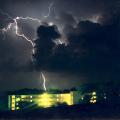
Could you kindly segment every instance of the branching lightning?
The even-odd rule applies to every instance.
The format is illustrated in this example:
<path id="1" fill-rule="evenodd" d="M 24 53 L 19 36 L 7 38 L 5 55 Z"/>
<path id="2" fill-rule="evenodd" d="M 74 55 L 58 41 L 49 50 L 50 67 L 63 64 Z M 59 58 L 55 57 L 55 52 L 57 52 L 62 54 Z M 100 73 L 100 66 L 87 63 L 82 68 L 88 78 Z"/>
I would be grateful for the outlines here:
<path id="1" fill-rule="evenodd" d="M 46 91 L 47 90 L 46 85 L 46 79 L 42 71 L 41 73 L 43 80 L 43 89 Z"/>
<path id="2" fill-rule="evenodd" d="M 8 32 L 10 29 L 15 28 L 15 34 L 20 37 L 24 38 L 26 40 L 31 44 L 33 48 L 34 49 L 34 43 L 33 40 L 29 39 L 27 36 L 26 37 L 24 33 L 19 33 L 19 29 L 18 22 L 20 20 L 29 20 L 36 21 L 41 24 L 41 20 L 36 18 L 28 17 L 18 17 L 18 16 L 14 18 L 9 15 L 10 14 L 3 12 L 0 8 L 0 13 L 6 16 L 14 22 L 11 22 L 7 25 L 8 26 L 2 29 L 3 34 L 4 32 Z M 54 1 L 52 1 L 49 6 L 48 9 L 49 10 L 47 14 L 48 15 L 44 15 L 45 18 L 49 17 L 51 12 L 52 6 L 53 8 Z M 34 51 L 33 49 L 33 51 L 34 53 Z"/>
<path id="3" fill-rule="evenodd" d="M 20 32 L 19 29 L 18 21 L 19 22 L 21 20 L 30 20 L 38 22 L 39 24 L 43 24 L 42 23 L 40 19 L 27 16 L 28 17 L 22 17 L 18 16 L 14 18 L 9 15 L 8 13 L 4 12 L 0 9 L 0 13 L 3 15 L 4 15 L 13 22 L 7 23 L 9 24 L 5 27 L 1 29 L 1 31 L 4 35 L 5 32 L 9 32 L 9 31 L 14 29 L 15 30 L 15 34 L 19 37 L 23 38 L 24 39 L 31 44 L 32 48 L 32 54 L 36 53 L 35 52 L 34 45 L 35 47 L 34 39 L 32 39 L 28 38 L 25 34 Z M 46 18 L 50 16 L 52 8 L 54 4 L 54 0 L 50 3 L 50 4 L 48 8 L 48 12 L 47 15 L 42 16 L 45 18 Z M 41 73 L 43 80 L 43 87 L 45 91 L 47 90 L 46 85 L 46 79 L 43 73 L 41 71 Z M 51 22 L 47 24 L 50 26 L 54 24 Z M 59 39 L 58 43 L 59 41 L 59 44 L 63 44 L 62 43 Z M 32 60 L 33 62 L 33 57 Z"/>
<path id="4" fill-rule="evenodd" d="M 27 17 L 23 18 L 25 17 L 17 17 L 13 19 L 14 18 L 10 17 L 6 12 L 5 16 L 6 15 L 14 21 L 10 23 L 9 23 L 6 28 L 4 28 L 3 27 L 2 32 L 7 32 L 13 28 L 15 28 L 15 34 L 20 37 L 24 38 L 25 40 L 31 44 L 33 49 L 32 48 L 33 55 L 35 51 L 34 49 L 34 45 L 35 45 L 34 41 L 25 36 L 25 34 L 23 33 L 19 33 L 19 29 L 18 22 L 20 20 L 27 20 L 38 21 L 36 22 L 41 23 L 41 21 L 40 20 L 36 18 Z M 43 87 L 45 91 L 47 90 L 46 87 L 46 80 L 44 75 L 41 71 L 41 73 L 43 80 Z"/>
<path id="5" fill-rule="evenodd" d="M 2 33 L 5 34 L 3 33 L 10 31 L 8 30 L 12 30 L 12 28 L 15 28 L 15 34 L 19 37 L 21 37 L 31 44 L 33 49 L 32 50 L 32 54 L 36 53 L 35 52 L 35 49 L 34 48 L 35 44 L 33 40 L 35 39 L 32 39 L 31 41 L 31 39 L 27 37 L 24 33 L 20 33 L 19 30 L 18 21 L 23 20 L 30 20 L 38 22 L 40 24 L 41 24 L 41 20 L 37 18 L 30 17 L 26 16 L 28 17 L 20 17 L 18 16 L 14 18 L 9 15 L 9 14 L 5 12 L 0 9 L 0 13 L 6 16 L 8 16 L 6 17 L 14 22 L 11 22 L 5 27 L 1 29 Z M 51 10 L 54 4 L 54 0 L 53 0 L 50 4 L 48 8 L 48 12 L 47 15 L 45 15 L 42 17 L 46 18 L 50 16 Z M 50 26 L 54 24 L 51 22 L 47 24 Z M 59 40 L 58 43 L 61 44 L 62 44 L 62 41 Z"/>
<path id="6" fill-rule="evenodd" d="M 19 33 L 19 29 L 18 22 L 20 20 L 31 20 L 36 21 L 40 23 L 42 22 L 40 20 L 36 18 L 27 17 L 23 18 L 25 17 L 17 17 L 13 19 L 12 18 L 13 22 L 9 23 L 7 27 L 2 29 L 3 32 L 8 32 L 10 29 L 15 28 L 15 34 L 18 36 L 23 38 L 29 42 L 32 46 L 34 49 L 34 44 L 33 40 L 29 39 L 27 36 L 26 37 L 24 33 Z"/>

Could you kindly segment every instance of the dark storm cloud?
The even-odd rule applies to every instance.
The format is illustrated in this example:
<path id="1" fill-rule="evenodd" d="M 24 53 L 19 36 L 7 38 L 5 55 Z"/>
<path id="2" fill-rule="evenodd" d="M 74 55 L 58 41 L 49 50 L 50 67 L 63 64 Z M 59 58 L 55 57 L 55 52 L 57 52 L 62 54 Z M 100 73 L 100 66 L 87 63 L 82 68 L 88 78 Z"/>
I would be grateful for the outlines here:
<path id="1" fill-rule="evenodd" d="M 54 47 L 55 47 L 55 44 L 53 40 L 54 40 L 60 37 L 60 35 L 58 31 L 56 26 L 51 26 L 41 25 L 38 29 L 37 31 L 38 35 L 39 38 L 35 41 L 36 45 L 35 46 L 36 52 L 34 56 L 36 61 L 35 60 L 36 64 L 36 68 L 38 68 L 42 69 L 45 64 L 49 61 L 50 61 L 50 57 L 52 56 Z"/>
<path id="2" fill-rule="evenodd" d="M 108 25 L 102 25 L 98 23 L 94 23 L 89 21 L 81 21 L 77 24 L 77 28 L 73 28 L 73 32 L 72 33 L 70 32 L 67 36 L 69 43 L 66 47 L 63 43 L 63 45 L 58 45 L 54 50 L 54 54 L 52 55 L 47 52 L 47 54 L 44 51 L 44 49 L 40 49 L 36 48 L 37 52 L 36 56 L 42 57 L 43 58 L 47 56 L 49 56 L 49 60 L 48 58 L 47 60 L 42 62 L 36 57 L 37 64 L 37 68 L 39 66 L 38 63 L 42 65 L 42 69 L 43 68 L 47 70 L 58 71 L 72 71 L 74 72 L 86 74 L 92 76 L 90 79 L 94 76 L 94 78 L 96 74 L 98 78 L 103 79 L 112 79 L 115 77 L 119 77 L 120 67 L 120 54 L 120 43 L 119 38 L 120 38 L 119 34 L 120 28 L 120 23 L 115 21 Z M 53 47 L 51 46 L 48 51 L 52 51 Z M 42 53 L 45 53 L 43 57 Z M 110 75 L 108 77 L 108 74 L 112 74 Z M 45 44 L 47 45 L 47 41 Z M 48 34 L 44 35 L 47 36 L 47 35 Z"/>
<path id="3" fill-rule="evenodd" d="M 119 4 L 119 0 L 76 0 L 78 1 L 70 0 L 58 0 L 58 2 L 56 4 L 58 5 L 58 9 L 57 10 L 61 12 L 61 10 L 64 11 L 71 12 L 71 13 L 79 18 L 80 17 L 87 17 L 87 18 L 95 14 L 100 14 L 105 12 L 106 10 L 106 12 L 116 10 L 114 9 L 119 8 L 120 2 Z"/>
<path id="4" fill-rule="evenodd" d="M 73 15 L 70 13 L 61 12 L 57 19 L 58 20 L 59 20 L 61 24 L 62 22 L 63 26 L 65 24 L 66 25 L 70 25 L 74 26 L 76 23 L 76 21 Z"/>

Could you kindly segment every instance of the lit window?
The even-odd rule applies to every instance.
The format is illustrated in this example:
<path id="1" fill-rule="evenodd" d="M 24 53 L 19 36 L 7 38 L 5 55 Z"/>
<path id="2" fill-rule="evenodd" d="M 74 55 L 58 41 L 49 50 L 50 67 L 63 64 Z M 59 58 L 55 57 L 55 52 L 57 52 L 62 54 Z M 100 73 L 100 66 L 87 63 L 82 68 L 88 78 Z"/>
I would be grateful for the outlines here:
<path id="1" fill-rule="evenodd" d="M 104 100 L 105 99 L 108 97 L 104 96 Z"/>
<path id="2" fill-rule="evenodd" d="M 16 98 L 16 101 L 20 101 L 20 98 Z"/>
<path id="3" fill-rule="evenodd" d="M 15 107 L 15 104 L 12 104 L 12 107 Z"/>
<path id="4" fill-rule="evenodd" d="M 61 102 L 65 102 L 69 105 L 72 105 L 73 103 L 72 98 L 72 94 L 66 93 L 68 94 L 63 94 L 62 97 Z"/>
<path id="5" fill-rule="evenodd" d="M 93 103 L 96 103 L 96 100 L 93 100 Z"/>
<path id="6" fill-rule="evenodd" d="M 44 108 L 52 106 L 53 102 L 52 104 L 51 99 L 52 101 L 51 96 L 52 95 L 45 93 L 41 95 L 40 96 L 40 97 L 38 101 L 37 100 L 38 105 L 44 107 Z"/>
<path id="7" fill-rule="evenodd" d="M 98 97 L 94 96 L 93 95 L 93 99 L 96 99 Z"/>
<path id="8" fill-rule="evenodd" d="M 15 95 L 12 95 L 12 99 L 15 99 Z"/>
<path id="9" fill-rule="evenodd" d="M 21 108 L 17 107 L 15 108 L 18 110 Z"/>
<path id="10" fill-rule="evenodd" d="M 82 97 L 81 99 L 83 100 L 85 98 Z"/>
<path id="11" fill-rule="evenodd" d="M 92 95 L 96 95 L 96 92 L 92 92 Z"/>
<path id="12" fill-rule="evenodd" d="M 18 105 L 18 103 L 15 104 Z"/>
<path id="13" fill-rule="evenodd" d="M 94 100 L 90 100 L 90 103 L 96 103 L 98 101 Z"/>
<path id="14" fill-rule="evenodd" d="M 12 106 L 12 110 L 15 110 L 14 106 L 13 108 Z"/>
<path id="15" fill-rule="evenodd" d="M 26 98 L 26 96 L 25 95 L 21 95 L 21 98 Z"/>
<path id="16" fill-rule="evenodd" d="M 94 100 L 90 100 L 90 103 L 94 102 L 92 101 Z"/>

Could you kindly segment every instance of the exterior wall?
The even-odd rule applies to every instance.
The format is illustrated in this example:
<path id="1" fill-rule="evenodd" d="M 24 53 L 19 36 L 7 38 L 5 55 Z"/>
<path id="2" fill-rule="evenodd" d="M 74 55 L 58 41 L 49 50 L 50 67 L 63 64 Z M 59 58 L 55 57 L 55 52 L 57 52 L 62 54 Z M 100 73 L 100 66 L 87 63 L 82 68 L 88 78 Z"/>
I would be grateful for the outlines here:
<path id="1" fill-rule="evenodd" d="M 95 91 L 88 93 L 81 94 L 81 92 L 79 91 L 73 91 L 73 104 L 78 104 L 85 103 L 89 103 L 93 104 L 97 102 L 98 100 L 97 94 L 96 91 Z"/>
<path id="2" fill-rule="evenodd" d="M 8 104 L 9 110 L 17 110 L 21 109 L 20 107 L 20 103 L 22 102 L 26 102 L 32 105 L 33 104 L 39 106 L 37 107 L 42 107 L 44 108 L 54 106 L 56 106 L 60 104 L 65 103 L 68 105 L 73 105 L 73 94 L 71 91 L 70 93 L 54 94 L 47 93 L 32 95 L 33 94 L 29 95 L 9 95 L 8 98 Z"/>
<path id="3" fill-rule="evenodd" d="M 73 104 L 79 104 L 81 99 L 81 93 L 78 91 L 73 91 Z"/>
<path id="4" fill-rule="evenodd" d="M 86 103 L 94 104 L 95 103 L 98 101 L 98 97 L 97 96 L 96 91 L 90 92 L 92 93 L 87 93 L 81 94 L 81 92 L 79 91 L 71 91 L 73 92 L 65 93 L 55 94 L 47 93 L 39 94 L 23 95 L 9 95 L 8 98 L 8 106 L 9 110 L 17 110 L 26 108 L 30 108 L 34 109 L 34 107 L 38 107 L 37 108 L 41 107 L 45 108 L 48 107 L 57 106 L 63 104 L 72 105 Z M 22 101 L 24 104 L 23 103 L 22 108 L 20 105 Z"/>

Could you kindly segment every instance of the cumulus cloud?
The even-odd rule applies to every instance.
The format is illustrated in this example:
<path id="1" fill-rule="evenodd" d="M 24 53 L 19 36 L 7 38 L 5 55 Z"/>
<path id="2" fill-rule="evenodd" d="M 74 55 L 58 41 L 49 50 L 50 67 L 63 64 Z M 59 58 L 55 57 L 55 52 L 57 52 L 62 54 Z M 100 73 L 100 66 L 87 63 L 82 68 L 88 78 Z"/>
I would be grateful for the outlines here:
<path id="1" fill-rule="evenodd" d="M 55 47 L 52 55 L 51 52 L 48 52 L 53 50 L 53 46 L 49 47 L 47 46 L 48 42 L 48 41 L 43 40 L 45 44 L 43 46 L 41 41 L 38 45 L 36 42 L 37 50 L 36 58 L 37 66 L 38 67 L 39 66 L 38 63 L 42 65 L 45 70 L 60 71 L 71 71 L 79 73 L 87 74 L 91 74 L 93 77 L 96 73 L 100 78 L 105 79 L 113 79 L 108 76 L 107 77 L 108 73 L 114 76 L 114 74 L 111 74 L 114 70 L 118 72 L 120 68 L 118 68 L 120 58 L 119 54 L 120 48 L 119 37 L 119 23 L 114 22 L 114 24 L 104 25 L 98 23 L 94 23 L 90 21 L 80 21 L 75 28 L 71 28 L 73 29 L 73 31 L 68 33 L 67 36 L 69 43 L 67 46 L 63 44 Z M 39 61 L 41 60 L 37 58 L 38 57 L 43 59 L 43 62 Z M 47 47 L 47 52 L 47 53 L 44 52 L 44 48 L 45 50 Z M 40 45 L 40 44 L 41 43 L 41 48 L 43 49 L 38 49 Z M 42 33 L 44 36 L 48 36 L 46 34 Z M 46 59 L 46 55 L 48 57 L 49 55 L 49 59 Z M 45 62 L 44 58 L 45 59 L 47 60 Z"/>
<path id="2" fill-rule="evenodd" d="M 48 62 L 49 60 L 50 62 L 50 57 L 52 56 L 53 52 L 53 50 L 55 46 L 54 40 L 55 40 L 60 37 L 60 32 L 59 34 L 58 30 L 56 26 L 52 26 L 42 25 L 38 28 L 37 32 L 38 36 L 38 38 L 35 42 L 35 47 L 36 51 L 34 55 L 35 58 L 36 68 L 41 69 L 45 67 Z"/>

